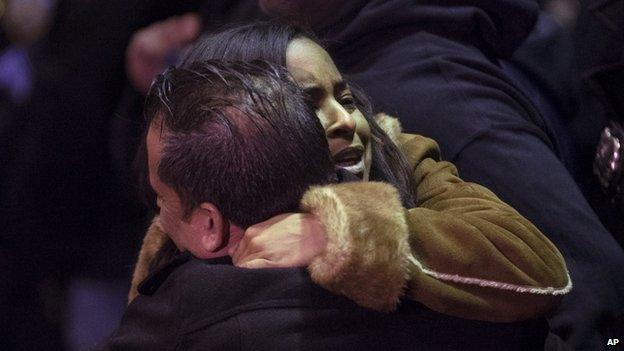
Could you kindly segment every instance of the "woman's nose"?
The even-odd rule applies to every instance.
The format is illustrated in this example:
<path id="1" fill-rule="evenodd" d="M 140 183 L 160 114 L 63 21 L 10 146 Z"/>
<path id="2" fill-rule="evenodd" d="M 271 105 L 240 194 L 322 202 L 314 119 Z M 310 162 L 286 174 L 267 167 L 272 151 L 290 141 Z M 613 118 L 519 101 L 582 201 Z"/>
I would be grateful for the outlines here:
<path id="1" fill-rule="evenodd" d="M 327 129 L 326 134 L 328 138 L 345 138 L 349 139 L 353 137 L 356 129 L 356 121 L 346 109 L 340 105 L 337 105 L 331 112 L 329 116 L 329 126 Z"/>

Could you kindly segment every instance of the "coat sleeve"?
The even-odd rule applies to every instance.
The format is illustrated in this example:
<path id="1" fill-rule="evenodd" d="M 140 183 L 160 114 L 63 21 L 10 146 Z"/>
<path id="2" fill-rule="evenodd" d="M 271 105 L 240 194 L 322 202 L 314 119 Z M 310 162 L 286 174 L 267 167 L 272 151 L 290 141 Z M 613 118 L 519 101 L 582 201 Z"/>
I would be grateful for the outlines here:
<path id="1" fill-rule="evenodd" d="M 407 277 L 406 295 L 437 311 L 459 317 L 499 322 L 520 320 L 544 315 L 556 307 L 561 296 L 570 290 L 571 285 L 563 258 L 551 242 L 528 221 L 484 187 L 462 181 L 451 163 L 439 161 L 439 149 L 433 140 L 419 136 L 402 134 L 398 139 L 414 171 L 418 207 L 404 210 L 396 193 L 390 185 L 378 183 L 349 183 L 311 189 L 303 198 L 302 209 L 315 213 L 325 223 L 329 241 L 328 249 L 313 261 L 309 268 L 312 278 L 318 283 L 332 291 L 346 295 L 361 305 L 380 310 L 392 310 L 406 285 L 397 278 L 402 274 Z"/>

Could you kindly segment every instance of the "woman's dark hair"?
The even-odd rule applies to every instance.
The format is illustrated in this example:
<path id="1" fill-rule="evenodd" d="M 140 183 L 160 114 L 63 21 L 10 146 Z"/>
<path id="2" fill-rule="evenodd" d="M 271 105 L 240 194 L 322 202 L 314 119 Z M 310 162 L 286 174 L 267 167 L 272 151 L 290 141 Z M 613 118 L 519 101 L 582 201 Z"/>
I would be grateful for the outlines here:
<path id="1" fill-rule="evenodd" d="M 261 22 L 227 29 L 217 33 L 209 33 L 202 36 L 183 58 L 182 66 L 188 65 L 194 62 L 214 59 L 226 61 L 242 61 L 263 60 L 273 64 L 286 65 L 286 53 L 288 45 L 292 40 L 299 38 L 307 38 L 323 46 L 311 32 L 298 27 L 268 22 Z M 374 118 L 371 105 L 365 95 L 350 83 L 351 88 L 357 106 L 369 124 L 372 132 L 372 162 L 370 176 L 370 180 L 387 182 L 395 186 L 399 192 L 404 206 L 410 208 L 415 206 L 416 199 L 414 182 L 412 176 L 412 172 L 405 158 L 398 148 L 376 122 Z"/>

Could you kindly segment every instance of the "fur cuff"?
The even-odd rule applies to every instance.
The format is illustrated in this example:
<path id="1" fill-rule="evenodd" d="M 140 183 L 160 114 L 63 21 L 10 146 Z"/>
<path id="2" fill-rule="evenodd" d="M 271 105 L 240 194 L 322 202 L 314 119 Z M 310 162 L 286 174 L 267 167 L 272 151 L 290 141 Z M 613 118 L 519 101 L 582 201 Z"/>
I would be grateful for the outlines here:
<path id="1" fill-rule="evenodd" d="M 316 215 L 324 225 L 328 238 L 328 244 L 326 250 L 312 261 L 308 268 L 312 278 L 316 283 L 333 292 L 344 295 L 362 306 L 382 311 L 395 310 L 398 299 L 402 296 L 409 273 L 409 259 L 408 228 L 397 190 L 389 184 L 374 182 L 337 184 L 319 187 L 312 187 L 304 196 L 301 203 L 301 209 Z"/>

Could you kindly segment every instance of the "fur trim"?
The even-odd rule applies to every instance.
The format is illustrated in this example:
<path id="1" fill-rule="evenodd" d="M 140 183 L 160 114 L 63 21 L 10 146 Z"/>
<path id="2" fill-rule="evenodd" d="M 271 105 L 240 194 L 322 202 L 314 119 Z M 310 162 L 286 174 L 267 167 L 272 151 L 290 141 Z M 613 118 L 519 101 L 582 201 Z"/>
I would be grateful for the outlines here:
<path id="1" fill-rule="evenodd" d="M 169 239 L 161 225 L 157 215 L 153 220 L 144 238 L 135 269 L 132 278 L 131 287 L 128 296 L 128 304 L 138 295 L 138 287 L 143 280 L 148 276 L 152 262 L 153 262 L 156 255 Z"/>
<path id="2" fill-rule="evenodd" d="M 325 251 L 314 259 L 308 268 L 312 278 L 315 282 L 329 290 L 346 296 L 362 306 L 382 311 L 393 310 L 403 293 L 409 273 L 409 263 L 410 249 L 408 241 L 408 229 L 399 197 L 395 188 L 388 184 L 375 182 L 338 184 L 311 188 L 304 196 L 301 202 L 301 209 L 316 215 L 325 226 L 328 239 L 328 244 Z"/>
<path id="3" fill-rule="evenodd" d="M 375 119 L 377 123 L 380 127 L 389 137 L 395 144 L 400 145 L 400 136 L 402 132 L 402 127 L 398 119 L 387 114 L 382 112 L 375 114 Z"/>
<path id="4" fill-rule="evenodd" d="M 437 161 L 441 160 L 440 150 L 438 144 L 432 139 L 416 134 L 403 133 L 401 125 L 398 119 L 384 113 L 377 113 L 375 118 L 379 126 L 399 148 L 404 154 L 409 164 L 414 168 L 424 159 L 429 158 Z"/>

